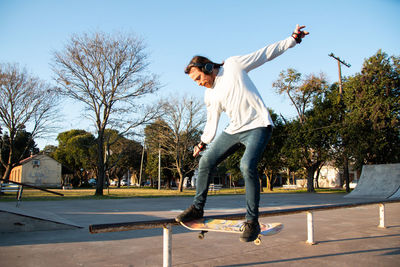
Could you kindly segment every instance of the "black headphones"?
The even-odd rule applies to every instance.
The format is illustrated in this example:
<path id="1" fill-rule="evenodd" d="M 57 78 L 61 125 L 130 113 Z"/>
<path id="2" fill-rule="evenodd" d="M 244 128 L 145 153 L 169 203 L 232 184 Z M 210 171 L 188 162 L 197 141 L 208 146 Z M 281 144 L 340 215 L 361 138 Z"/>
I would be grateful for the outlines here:
<path id="1" fill-rule="evenodd" d="M 206 74 L 211 74 L 214 68 L 214 64 L 209 62 L 210 63 L 204 63 L 206 64 L 200 63 L 195 63 L 189 64 L 193 67 L 197 67 L 200 68 L 201 71 Z"/>

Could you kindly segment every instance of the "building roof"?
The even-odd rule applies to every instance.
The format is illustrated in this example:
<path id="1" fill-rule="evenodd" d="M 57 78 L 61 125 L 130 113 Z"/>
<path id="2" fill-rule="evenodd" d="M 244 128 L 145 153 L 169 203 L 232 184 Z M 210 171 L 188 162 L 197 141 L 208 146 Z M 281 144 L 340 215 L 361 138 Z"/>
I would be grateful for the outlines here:
<path id="1" fill-rule="evenodd" d="M 31 156 L 20 161 L 19 164 L 22 165 L 27 163 L 31 161 L 32 160 L 37 159 L 35 158 L 40 158 L 44 156 L 49 158 L 55 161 L 56 161 L 56 160 L 49 156 L 45 154 L 34 154 L 36 155 L 31 155 Z"/>

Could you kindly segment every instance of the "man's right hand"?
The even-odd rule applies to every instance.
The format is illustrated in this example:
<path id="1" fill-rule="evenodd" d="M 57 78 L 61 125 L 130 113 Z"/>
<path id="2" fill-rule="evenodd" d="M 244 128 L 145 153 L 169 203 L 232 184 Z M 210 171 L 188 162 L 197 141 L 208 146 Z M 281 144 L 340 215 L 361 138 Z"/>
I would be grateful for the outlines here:
<path id="1" fill-rule="evenodd" d="M 200 152 L 204 150 L 206 148 L 206 144 L 202 142 L 199 143 L 199 144 L 194 147 L 193 157 L 194 155 L 194 157 L 198 156 Z"/>

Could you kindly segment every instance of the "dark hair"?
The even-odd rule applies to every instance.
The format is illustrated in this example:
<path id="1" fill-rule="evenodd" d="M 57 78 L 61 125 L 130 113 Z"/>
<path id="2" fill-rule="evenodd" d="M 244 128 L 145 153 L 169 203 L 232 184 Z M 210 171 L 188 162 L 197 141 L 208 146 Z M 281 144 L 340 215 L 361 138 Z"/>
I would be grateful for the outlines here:
<path id="1" fill-rule="evenodd" d="M 196 67 L 202 70 L 202 68 L 199 68 L 199 65 L 205 65 L 209 63 L 211 63 L 212 64 L 214 68 L 218 68 L 218 69 L 224 64 L 222 63 L 220 64 L 212 62 L 212 61 L 205 57 L 201 56 L 194 56 L 184 70 L 185 74 L 189 74 L 191 69 L 191 68 Z"/>

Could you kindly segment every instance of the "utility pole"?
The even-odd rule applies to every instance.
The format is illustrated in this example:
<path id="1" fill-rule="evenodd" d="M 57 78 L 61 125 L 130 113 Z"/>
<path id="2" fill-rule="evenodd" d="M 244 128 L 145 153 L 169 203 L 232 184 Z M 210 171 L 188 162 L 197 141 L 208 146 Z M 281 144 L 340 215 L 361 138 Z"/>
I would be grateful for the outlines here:
<path id="1" fill-rule="evenodd" d="M 343 136 L 342 135 L 343 149 L 343 172 L 344 178 L 346 185 L 346 192 L 350 192 L 349 182 L 349 167 L 348 169 L 349 162 L 348 157 L 346 154 L 346 146 L 347 142 L 345 137 Z M 343 92 L 342 87 L 341 70 L 341 66 L 342 64 L 347 67 L 350 68 L 351 65 L 342 60 L 338 57 L 336 57 L 332 52 L 328 55 L 333 58 L 337 61 L 338 65 L 339 81 L 339 89 L 340 101 L 340 105 L 343 105 L 342 98 Z M 342 121 L 344 116 L 344 110 L 340 115 L 340 121 Z"/>
<path id="2" fill-rule="evenodd" d="M 351 65 L 347 63 L 343 60 L 342 60 L 338 57 L 337 57 L 332 53 L 331 53 L 328 55 L 336 60 L 337 60 L 338 65 L 339 81 L 339 90 L 340 98 L 342 98 L 342 94 L 343 92 L 342 87 L 341 70 L 341 64 L 342 64 L 350 69 Z"/>

